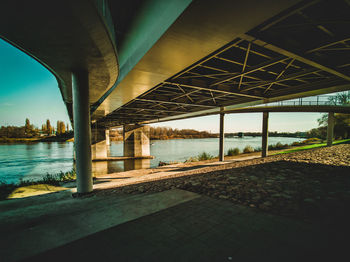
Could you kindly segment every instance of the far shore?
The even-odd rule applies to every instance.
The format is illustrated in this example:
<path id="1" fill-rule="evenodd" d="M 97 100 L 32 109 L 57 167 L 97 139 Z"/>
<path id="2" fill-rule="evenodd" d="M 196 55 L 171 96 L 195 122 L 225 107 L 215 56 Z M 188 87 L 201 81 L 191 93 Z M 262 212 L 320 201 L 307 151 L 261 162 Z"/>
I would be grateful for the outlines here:
<path id="1" fill-rule="evenodd" d="M 24 143 L 45 142 L 74 142 L 74 138 L 66 137 L 48 136 L 50 137 L 43 137 L 23 138 L 12 138 L 0 137 L 0 144 L 9 143 Z M 218 137 L 212 137 L 214 136 L 206 137 L 194 137 L 188 136 L 190 137 L 171 137 L 164 139 L 166 138 L 151 138 L 150 141 L 168 140 L 187 139 L 199 139 L 216 138 L 220 138 Z M 124 140 L 120 139 L 116 139 L 112 137 L 110 139 L 111 142 L 121 142 Z M 301 137 L 289 136 L 295 138 L 306 139 L 305 137 Z M 233 136 L 226 137 L 225 135 L 225 138 L 234 138 Z M 262 135 L 257 135 L 257 137 L 261 136 Z M 274 135 L 270 137 L 276 137 Z M 239 138 L 238 135 L 236 138 Z M 284 137 L 286 136 L 282 136 L 280 137 Z M 249 137 L 251 136 L 246 136 Z"/>
<path id="2" fill-rule="evenodd" d="M 65 137 L 49 136 L 51 137 L 42 137 L 24 138 L 7 138 L 1 137 L 0 140 L 0 144 L 3 143 L 26 143 L 45 142 L 73 142 L 74 140 L 73 138 Z"/>

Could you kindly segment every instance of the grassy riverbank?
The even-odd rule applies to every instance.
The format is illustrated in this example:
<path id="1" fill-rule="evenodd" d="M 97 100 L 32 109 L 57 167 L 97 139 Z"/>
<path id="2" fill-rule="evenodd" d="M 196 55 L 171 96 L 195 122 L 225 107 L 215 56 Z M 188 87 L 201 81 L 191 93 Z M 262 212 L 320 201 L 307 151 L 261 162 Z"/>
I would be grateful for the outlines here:
<path id="1" fill-rule="evenodd" d="M 76 180 L 76 173 L 74 169 L 73 170 L 66 172 L 65 173 L 61 171 L 60 173 L 55 174 L 51 174 L 47 173 L 42 179 L 38 180 L 22 180 L 18 183 L 12 183 L 10 184 L 0 181 L 0 200 L 4 200 L 10 197 L 11 197 L 12 194 L 16 193 L 20 193 L 25 191 L 27 186 L 28 187 L 36 186 L 40 185 L 59 186 L 63 183 L 67 182 L 71 182 Z"/>
<path id="2" fill-rule="evenodd" d="M 293 153 L 294 152 L 300 151 L 317 148 L 323 147 L 327 146 L 327 143 L 315 143 L 317 144 L 312 144 L 300 147 L 293 148 L 291 149 L 276 153 L 277 154 Z M 350 139 L 346 139 L 342 140 L 339 140 L 333 141 L 333 145 L 341 144 L 345 144 L 350 143 Z"/>
<path id="3" fill-rule="evenodd" d="M 0 200 L 6 199 L 14 192 L 20 190 L 25 187 L 36 186 L 40 185 L 59 186 L 66 182 L 72 182 L 76 180 L 76 175 L 75 170 L 73 170 L 65 173 L 63 172 L 56 174 L 47 174 L 41 179 L 36 181 L 30 180 L 23 180 L 16 184 L 7 184 L 1 181 L 0 182 Z M 290 153 L 312 149 L 326 147 L 326 143 L 316 143 L 320 140 L 311 139 L 298 143 L 294 143 L 291 145 L 285 145 L 278 143 L 274 145 L 270 145 L 270 150 L 271 155 L 274 155 Z M 236 148 L 228 150 L 227 159 L 238 159 L 242 157 L 249 156 L 258 156 L 261 149 L 256 147 L 255 149 L 250 146 L 246 146 L 246 148 L 242 152 Z M 219 159 L 206 152 L 203 152 L 197 156 L 192 157 L 184 162 L 193 162 L 211 160 L 216 161 Z M 350 144 L 350 139 L 346 139 L 344 140 L 338 140 L 333 142 L 334 145 L 341 144 Z M 177 164 L 177 162 L 173 162 L 169 163 L 162 162 L 161 166 L 171 164 Z M 291 147 L 286 150 L 282 150 L 283 147 Z"/>

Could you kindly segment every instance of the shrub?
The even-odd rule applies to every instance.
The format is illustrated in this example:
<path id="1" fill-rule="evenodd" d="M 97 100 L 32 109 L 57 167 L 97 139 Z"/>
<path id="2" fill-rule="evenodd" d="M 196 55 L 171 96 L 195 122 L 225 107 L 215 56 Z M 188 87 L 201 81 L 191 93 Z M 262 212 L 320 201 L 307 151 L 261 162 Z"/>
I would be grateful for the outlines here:
<path id="1" fill-rule="evenodd" d="M 254 152 L 254 148 L 252 146 L 248 145 L 243 149 L 243 153 L 250 153 Z"/>
<path id="2" fill-rule="evenodd" d="M 236 147 L 237 148 L 230 148 L 228 151 L 227 156 L 232 156 L 239 155 L 241 153 L 240 149 Z"/>
<path id="3" fill-rule="evenodd" d="M 276 144 L 270 144 L 272 145 L 268 145 L 268 150 L 276 150 L 277 149 Z"/>
<path id="4" fill-rule="evenodd" d="M 298 142 L 294 142 L 290 145 L 294 146 L 298 146 L 302 143 Z"/>
<path id="5" fill-rule="evenodd" d="M 262 148 L 260 147 L 255 147 L 254 150 L 254 152 L 261 152 L 262 150 Z"/>
<path id="6" fill-rule="evenodd" d="M 312 144 L 319 143 L 322 141 L 318 138 L 309 138 L 305 140 L 299 143 L 303 144 Z"/>
<path id="7" fill-rule="evenodd" d="M 186 163 L 191 162 L 195 162 L 199 161 L 198 158 L 194 157 L 192 157 L 188 158 L 185 162 Z"/>
<path id="8" fill-rule="evenodd" d="M 275 146 L 276 149 L 283 149 L 283 144 L 281 142 L 277 142 L 277 144 Z"/>
<path id="9" fill-rule="evenodd" d="M 214 157 L 208 153 L 204 152 L 200 154 L 197 156 L 198 161 L 199 160 L 200 161 L 213 159 Z"/>

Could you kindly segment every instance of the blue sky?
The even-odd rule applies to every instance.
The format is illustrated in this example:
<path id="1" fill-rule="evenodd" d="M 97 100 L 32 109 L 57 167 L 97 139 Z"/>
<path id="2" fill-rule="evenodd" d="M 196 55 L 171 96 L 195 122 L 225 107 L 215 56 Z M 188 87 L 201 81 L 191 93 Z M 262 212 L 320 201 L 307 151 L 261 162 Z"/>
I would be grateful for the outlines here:
<path id="1" fill-rule="evenodd" d="M 33 125 L 40 127 L 48 118 L 54 126 L 58 119 L 69 123 L 68 115 L 59 90 L 55 77 L 45 68 L 33 59 L 4 41 L 0 39 L 0 126 L 5 125 L 24 125 L 25 118 L 29 118 Z M 269 130 L 285 132 L 305 131 L 318 126 L 316 119 L 320 117 L 320 113 L 270 113 Z M 260 131 L 262 123 L 262 114 L 233 114 L 225 116 L 225 132 L 251 131 Z M 204 117 L 181 120 L 156 124 L 153 126 L 166 126 L 179 129 L 188 128 L 218 132 L 219 126 L 219 116 Z"/>
<path id="2" fill-rule="evenodd" d="M 56 79 L 47 69 L 30 57 L 11 45 L 0 39 L 0 125 L 24 125 L 25 118 L 29 118 L 32 124 L 40 127 L 48 118 L 54 126 L 58 119 L 68 123 L 68 115 L 61 96 Z"/>

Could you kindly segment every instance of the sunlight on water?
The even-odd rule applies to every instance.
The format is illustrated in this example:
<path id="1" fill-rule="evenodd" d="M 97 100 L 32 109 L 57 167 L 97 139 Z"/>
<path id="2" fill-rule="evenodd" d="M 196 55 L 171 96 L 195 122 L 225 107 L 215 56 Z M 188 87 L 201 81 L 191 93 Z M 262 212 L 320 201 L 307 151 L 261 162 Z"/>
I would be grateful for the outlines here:
<path id="1" fill-rule="evenodd" d="M 48 173 L 52 174 L 70 171 L 73 167 L 73 143 L 69 142 L 63 143 L 52 142 L 54 143 L 7 144 L 0 144 L 0 181 L 8 183 L 15 183 L 22 179 L 30 179 L 37 180 Z M 214 138 L 209 138 L 205 139 L 186 139 L 160 140 L 152 141 L 151 146 L 151 154 L 156 158 L 151 160 L 129 160 L 121 161 L 93 162 L 93 173 L 98 176 L 111 173 L 143 168 L 157 167 L 160 161 L 165 162 L 175 161 L 182 162 L 203 152 L 206 152 L 214 156 L 218 156 L 218 139 Z M 261 137 L 246 137 L 242 138 L 225 138 L 225 153 L 230 148 L 237 147 L 242 150 L 247 145 L 254 147 L 261 147 Z M 123 156 L 123 142 L 112 142 L 109 151 L 109 156 Z M 296 141 L 302 141 L 298 138 L 274 137 L 269 137 L 269 144 L 275 144 L 278 142 L 285 144 L 290 144 Z"/>

